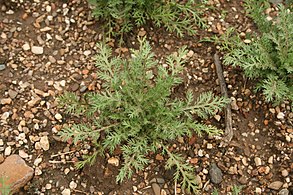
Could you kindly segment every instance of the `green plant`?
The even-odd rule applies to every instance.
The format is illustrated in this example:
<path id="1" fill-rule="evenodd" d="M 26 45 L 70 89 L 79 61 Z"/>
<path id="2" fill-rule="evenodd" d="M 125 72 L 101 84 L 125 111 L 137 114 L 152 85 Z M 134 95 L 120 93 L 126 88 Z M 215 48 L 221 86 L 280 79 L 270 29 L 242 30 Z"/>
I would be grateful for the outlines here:
<path id="1" fill-rule="evenodd" d="M 0 178 L 0 194 L 5 195 L 9 195 L 10 191 L 10 185 L 6 184 L 7 178 L 4 178 L 3 176 L 1 177 Z"/>
<path id="2" fill-rule="evenodd" d="M 189 0 L 185 3 L 181 3 L 175 0 L 88 0 L 94 6 L 93 15 L 99 20 L 103 20 L 106 25 L 106 31 L 109 36 L 122 35 L 131 31 L 135 26 L 140 27 L 144 25 L 150 20 L 156 27 L 163 27 L 171 32 L 175 32 L 178 36 L 182 37 L 186 31 L 190 35 L 194 35 L 196 32 L 196 25 L 203 26 L 205 25 L 204 19 L 201 16 L 203 8 L 203 4 L 195 4 L 194 0 Z"/>
<path id="3" fill-rule="evenodd" d="M 186 100 L 174 99 L 170 98 L 172 88 L 182 82 L 182 80 L 179 75 L 183 69 L 184 61 L 182 58 L 186 54 L 186 50 L 183 48 L 178 51 L 178 55 L 170 55 L 166 59 L 169 69 L 165 68 L 157 62 L 148 42 L 140 40 L 140 50 L 132 50 L 132 57 L 128 60 L 117 57 L 111 57 L 111 49 L 101 44 L 97 45 L 100 51 L 98 55 L 96 64 L 99 69 L 98 75 L 104 82 L 103 86 L 104 90 L 99 93 L 91 93 L 87 94 L 82 98 L 78 98 L 75 94 L 67 93 L 59 98 L 60 106 L 66 106 L 67 112 L 77 114 L 82 116 L 86 115 L 89 122 L 86 124 L 76 124 L 66 127 L 60 132 L 60 136 L 65 140 L 73 137 L 74 142 L 90 139 L 100 149 L 91 156 L 85 157 L 85 161 L 79 163 L 78 167 L 83 167 L 86 162 L 93 163 L 99 151 L 107 151 L 111 153 L 119 146 L 122 151 L 122 155 L 124 162 L 117 177 L 117 182 L 121 182 L 123 179 L 131 177 L 134 171 L 142 170 L 149 162 L 147 155 L 151 152 L 155 153 L 160 152 L 169 156 L 166 165 L 167 170 L 175 166 L 176 170 L 173 179 L 178 180 L 182 178 L 182 187 L 191 190 L 196 190 L 196 182 L 192 165 L 186 162 L 181 155 L 169 152 L 167 145 L 169 141 L 185 135 L 191 135 L 193 131 L 197 132 L 200 136 L 204 131 L 210 135 L 222 133 L 214 127 L 205 125 L 197 122 L 192 119 L 192 113 L 204 118 L 213 113 L 228 103 L 228 100 L 220 97 L 214 96 L 209 92 L 201 94 L 198 98 L 194 98 L 191 92 L 187 92 L 186 96 Z M 103 139 L 99 136 L 103 132 Z"/>
<path id="4" fill-rule="evenodd" d="M 268 21 L 260 11 L 256 11 L 251 15 L 253 19 L 258 18 L 256 22 L 260 27 L 260 36 L 254 35 L 252 43 L 248 44 L 240 41 L 232 47 L 228 53 L 224 58 L 224 64 L 228 65 L 239 66 L 243 69 L 246 75 L 250 78 L 254 78 L 259 79 L 256 89 L 258 90 L 262 90 L 267 100 L 275 103 L 273 104 L 278 104 L 284 100 L 293 100 L 293 38 L 293 15 L 291 11 L 280 4 L 279 9 L 278 16 L 271 21 Z M 263 8 L 249 8 L 248 11 L 259 10 L 263 10 Z"/>
<path id="5" fill-rule="evenodd" d="M 241 193 L 243 186 L 241 186 L 233 185 L 232 190 L 232 195 L 239 195 Z M 214 189 L 212 193 L 212 195 L 219 195 L 219 193 L 217 189 Z"/>

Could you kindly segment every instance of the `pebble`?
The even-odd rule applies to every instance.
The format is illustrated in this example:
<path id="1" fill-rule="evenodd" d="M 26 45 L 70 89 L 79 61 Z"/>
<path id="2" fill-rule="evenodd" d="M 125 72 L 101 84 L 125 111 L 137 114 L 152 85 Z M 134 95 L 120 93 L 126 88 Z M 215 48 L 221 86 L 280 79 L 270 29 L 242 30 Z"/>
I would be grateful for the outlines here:
<path id="1" fill-rule="evenodd" d="M 115 157 L 112 157 L 108 159 L 108 163 L 115 166 L 119 166 L 119 159 Z"/>
<path id="2" fill-rule="evenodd" d="M 5 98 L 1 99 L 1 104 L 3 105 L 7 105 L 12 103 L 12 99 L 10 98 Z"/>
<path id="3" fill-rule="evenodd" d="M 198 155 L 199 157 L 203 157 L 204 153 L 203 155 L 203 150 L 199 149 L 198 151 Z"/>
<path id="4" fill-rule="evenodd" d="M 56 113 L 54 117 L 56 118 L 54 119 L 61 120 L 62 119 L 62 115 L 58 113 L 57 114 Z"/>
<path id="5" fill-rule="evenodd" d="M 268 185 L 268 188 L 275 190 L 278 190 L 282 187 L 283 183 L 284 182 L 279 181 L 275 181 L 271 183 Z"/>
<path id="6" fill-rule="evenodd" d="M 65 188 L 61 193 L 63 195 L 70 195 L 71 193 L 70 189 Z"/>
<path id="7" fill-rule="evenodd" d="M 22 158 L 27 158 L 30 156 L 23 150 L 19 150 L 19 156 Z"/>
<path id="8" fill-rule="evenodd" d="M 285 169 L 281 171 L 281 173 L 283 177 L 287 177 L 289 174 L 288 170 Z"/>
<path id="9" fill-rule="evenodd" d="M 231 109 L 236 110 L 236 111 L 239 110 L 239 107 L 238 107 L 236 99 L 233 97 L 231 97 L 231 104 L 230 102 L 231 106 Z"/>
<path id="10" fill-rule="evenodd" d="M 9 118 L 10 114 L 9 112 L 5 112 L 1 115 L 1 119 L 5 121 L 6 120 Z"/>
<path id="11" fill-rule="evenodd" d="M 9 97 L 13 99 L 18 95 L 18 92 L 17 92 L 13 90 L 9 89 L 8 92 Z"/>
<path id="12" fill-rule="evenodd" d="M 42 162 L 42 158 L 37 158 L 36 160 L 35 158 L 34 165 L 37 166 Z"/>
<path id="13" fill-rule="evenodd" d="M 0 71 L 4 70 L 6 68 L 5 64 L 0 64 Z"/>
<path id="14" fill-rule="evenodd" d="M 74 189 L 77 188 L 77 183 L 73 181 L 71 181 L 69 185 L 70 189 Z"/>
<path id="15" fill-rule="evenodd" d="M 36 46 L 32 46 L 31 50 L 32 52 L 33 53 L 37 55 L 43 54 L 44 50 L 43 47 Z"/>
<path id="16" fill-rule="evenodd" d="M 87 56 L 88 56 L 92 53 L 91 52 L 90 50 L 86 50 L 85 52 L 84 50 L 84 55 Z"/>
<path id="17" fill-rule="evenodd" d="M 209 143 L 207 145 L 207 149 L 212 149 L 213 147 L 213 145 Z"/>
<path id="18" fill-rule="evenodd" d="M 36 167 L 34 173 L 37 177 L 38 176 L 42 174 L 42 170 L 38 167 Z"/>
<path id="19" fill-rule="evenodd" d="M 257 194 L 261 194 L 262 190 L 260 189 L 262 188 L 256 187 L 255 192 Z"/>
<path id="20" fill-rule="evenodd" d="M 4 154 L 5 156 L 9 156 L 11 153 L 11 146 L 9 146 L 5 148 Z"/>
<path id="21" fill-rule="evenodd" d="M 49 145 L 50 147 L 49 141 L 47 136 L 43 136 L 42 138 L 41 136 L 40 142 L 39 142 L 42 149 L 46 151 L 49 150 Z"/>
<path id="22" fill-rule="evenodd" d="M 287 189 L 283 189 L 279 191 L 278 195 L 289 195 L 289 190 Z"/>
<path id="23" fill-rule="evenodd" d="M 50 190 L 52 188 L 52 184 L 49 183 L 45 185 L 45 189 Z"/>
<path id="24" fill-rule="evenodd" d="M 268 160 L 269 165 L 270 164 L 273 164 L 273 156 L 270 156 Z"/>
<path id="25" fill-rule="evenodd" d="M 217 184 L 221 183 L 223 179 L 223 174 L 221 170 L 221 168 L 220 170 L 214 162 L 213 164 L 212 162 L 211 167 L 209 171 L 209 175 L 212 183 Z"/>
<path id="26" fill-rule="evenodd" d="M 279 112 L 277 115 L 277 118 L 280 119 L 284 119 L 285 115 L 283 112 Z"/>
<path id="27" fill-rule="evenodd" d="M 22 47 L 23 50 L 26 51 L 30 50 L 31 49 L 29 44 L 27 43 L 25 43 Z"/>
<path id="28" fill-rule="evenodd" d="M 214 118 L 218 121 L 220 121 L 221 120 L 221 116 L 219 115 L 215 115 Z"/>
<path id="29" fill-rule="evenodd" d="M 262 164 L 262 162 L 260 158 L 259 157 L 255 157 L 254 160 L 256 166 L 261 166 Z"/>

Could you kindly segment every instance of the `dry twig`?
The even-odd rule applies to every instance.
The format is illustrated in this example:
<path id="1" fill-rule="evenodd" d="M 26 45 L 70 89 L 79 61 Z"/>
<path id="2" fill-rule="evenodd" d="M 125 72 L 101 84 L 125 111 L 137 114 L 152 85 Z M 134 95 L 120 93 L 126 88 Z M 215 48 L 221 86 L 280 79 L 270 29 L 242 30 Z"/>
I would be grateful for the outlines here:
<path id="1" fill-rule="evenodd" d="M 216 70 L 220 86 L 222 96 L 229 98 L 228 95 L 225 80 L 223 75 L 223 71 L 219 56 L 217 53 L 215 53 L 214 58 L 214 62 L 216 66 Z M 225 135 L 224 140 L 225 142 L 229 142 L 232 140 L 233 136 L 232 122 L 231 109 L 231 104 L 228 104 L 225 109 Z"/>

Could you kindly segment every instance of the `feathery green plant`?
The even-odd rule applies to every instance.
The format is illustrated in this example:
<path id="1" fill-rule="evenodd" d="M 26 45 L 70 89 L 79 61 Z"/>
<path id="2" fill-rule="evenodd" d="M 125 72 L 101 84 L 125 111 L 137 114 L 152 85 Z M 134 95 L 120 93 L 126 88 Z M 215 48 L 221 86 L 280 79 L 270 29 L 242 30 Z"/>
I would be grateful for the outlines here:
<path id="1" fill-rule="evenodd" d="M 59 98 L 60 105 L 66 107 L 68 112 L 87 117 L 90 122 L 86 123 L 76 124 L 66 127 L 59 133 L 62 138 L 66 140 L 72 137 L 75 143 L 80 141 L 89 139 L 103 151 L 107 151 L 111 153 L 119 146 L 122 151 L 123 163 L 117 178 L 117 182 L 121 182 L 123 179 L 131 177 L 134 171 L 142 170 L 150 162 L 146 155 L 150 152 L 156 153 L 160 152 L 167 155 L 168 159 L 166 163 L 166 168 L 175 167 L 177 171 L 174 176 L 175 181 L 182 178 L 182 186 L 189 190 L 196 190 L 196 181 L 192 165 L 185 162 L 184 158 L 179 155 L 169 152 L 167 145 L 169 141 L 174 140 L 179 137 L 186 135 L 190 136 L 194 130 L 200 135 L 204 132 L 210 135 L 218 134 L 222 132 L 214 127 L 199 123 L 192 118 L 192 113 L 196 114 L 201 117 L 206 117 L 227 104 L 229 100 L 219 97 L 215 97 L 209 92 L 201 94 L 198 98 L 194 98 L 191 92 L 188 92 L 185 100 L 170 98 L 172 88 L 181 83 L 182 79 L 179 75 L 183 69 L 184 62 L 183 58 L 186 54 L 185 48 L 179 49 L 178 54 L 171 55 L 166 58 L 166 62 L 169 68 L 165 68 L 156 61 L 154 53 L 151 52 L 151 46 L 144 40 L 140 40 L 140 50 L 132 50 L 132 57 L 129 59 L 123 59 L 119 57 L 112 57 L 110 48 L 102 44 L 97 44 L 99 51 L 96 64 L 99 69 L 98 75 L 104 82 L 102 92 L 89 93 L 78 99 L 74 93 L 67 93 Z M 85 161 L 90 163 L 94 162 L 97 152 L 92 156 L 85 157 Z M 85 162 L 80 162 L 78 166 L 83 167 Z M 104 135 L 102 139 L 100 136 L 102 131 Z"/>
<path id="2" fill-rule="evenodd" d="M 266 4 L 258 4 L 256 5 L 251 4 L 248 10 L 250 15 L 256 22 L 259 27 L 260 32 L 260 36 L 254 35 L 251 43 L 247 44 L 241 41 L 232 46 L 224 58 L 224 64 L 228 65 L 239 66 L 243 69 L 246 75 L 250 78 L 260 79 L 256 89 L 258 90 L 262 90 L 265 96 L 267 101 L 273 102 L 274 104 L 278 104 L 284 100 L 293 100 L 293 32 L 293 15 L 291 11 L 280 4 L 279 9 L 278 16 L 271 21 L 267 20 L 265 16 L 261 13 L 266 8 Z"/>
<path id="3" fill-rule="evenodd" d="M 201 16 L 204 8 L 203 3 L 199 4 L 199 3 L 196 4 L 194 0 L 189 0 L 184 3 L 173 0 L 88 0 L 94 6 L 93 14 L 97 19 L 105 22 L 106 26 L 106 34 L 109 36 L 123 36 L 124 33 L 128 33 L 135 27 L 141 27 L 150 21 L 157 27 L 163 27 L 171 32 L 175 32 L 178 36 L 182 37 L 186 31 L 190 35 L 194 35 L 196 32 L 196 25 L 201 27 L 205 26 L 205 21 Z"/>

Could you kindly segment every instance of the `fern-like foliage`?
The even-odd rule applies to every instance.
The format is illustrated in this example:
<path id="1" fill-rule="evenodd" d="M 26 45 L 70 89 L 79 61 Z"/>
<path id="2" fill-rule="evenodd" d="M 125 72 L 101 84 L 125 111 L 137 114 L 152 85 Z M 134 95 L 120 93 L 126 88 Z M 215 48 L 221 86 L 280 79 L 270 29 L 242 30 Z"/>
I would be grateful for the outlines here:
<path id="1" fill-rule="evenodd" d="M 193 36 L 196 32 L 196 26 L 205 27 L 205 22 L 202 16 L 203 4 L 195 4 L 194 0 L 189 0 L 185 3 L 181 3 L 175 0 L 167 0 L 169 1 L 161 0 L 88 0 L 94 6 L 93 15 L 99 20 L 104 20 L 106 27 L 106 33 L 110 36 L 122 35 L 131 31 L 135 26 L 140 27 L 144 25 L 150 20 L 156 27 L 163 27 L 169 31 L 174 32 L 181 37 L 186 33 Z"/>
<path id="2" fill-rule="evenodd" d="M 260 4 L 259 7 L 251 4 L 248 10 L 251 12 L 251 16 L 256 22 L 261 32 L 260 36 L 255 35 L 253 43 L 247 44 L 240 41 L 232 47 L 228 53 L 224 58 L 224 64 L 236 66 L 240 66 L 248 77 L 261 80 L 257 86 L 257 89 L 263 90 L 264 95 L 266 96 L 266 100 L 278 104 L 284 100 L 293 100 L 292 96 L 293 92 L 293 32 L 293 13 L 282 5 L 279 5 L 278 17 L 271 21 L 268 21 L 262 12 L 265 8 L 265 4 Z"/>
<path id="3" fill-rule="evenodd" d="M 172 99 L 170 97 L 173 87 L 183 82 L 179 75 L 183 68 L 184 62 L 182 58 L 187 53 L 184 48 L 179 50 L 177 55 L 172 55 L 166 58 L 166 62 L 169 66 L 166 68 L 158 64 L 148 42 L 144 40 L 140 40 L 140 50 L 132 50 L 132 57 L 126 60 L 118 57 L 111 57 L 111 51 L 107 46 L 100 44 L 97 45 L 100 51 L 97 57 L 98 76 L 104 83 L 102 92 L 86 94 L 81 100 L 80 104 L 85 105 L 83 113 L 79 111 L 76 106 L 67 105 L 71 102 L 76 103 L 76 96 L 64 95 L 60 100 L 62 105 L 65 105 L 69 112 L 84 115 L 89 112 L 88 117 L 89 124 L 76 124 L 64 128 L 59 134 L 65 140 L 73 137 L 74 142 L 85 140 L 91 140 L 100 146 L 111 153 L 119 146 L 122 150 L 123 164 L 117 177 L 117 181 L 120 182 L 124 179 L 132 176 L 133 172 L 141 170 L 149 163 L 149 159 L 145 156 L 150 152 L 159 152 L 157 145 L 167 143 L 171 140 L 174 140 L 180 136 L 191 135 L 193 130 L 200 135 L 204 132 L 211 134 L 218 134 L 221 132 L 214 127 L 208 126 L 197 122 L 193 120 L 192 113 L 196 114 L 201 117 L 206 117 L 227 104 L 228 100 L 218 97 L 214 97 L 211 92 L 205 93 L 196 98 L 189 92 L 187 96 L 186 100 Z M 191 189 L 195 189 L 195 183 L 192 170 L 188 164 L 184 163 L 183 158 L 178 155 L 169 154 L 170 158 L 167 162 L 167 167 L 175 165 L 179 173 L 175 175 L 175 179 L 182 178 L 182 186 Z M 93 158 L 86 157 L 86 162 L 93 162 Z M 63 97 L 72 97 L 73 101 Z M 80 163 L 78 167 L 82 167 L 85 163 Z M 103 132 L 103 138 L 99 137 L 101 132 Z"/>

